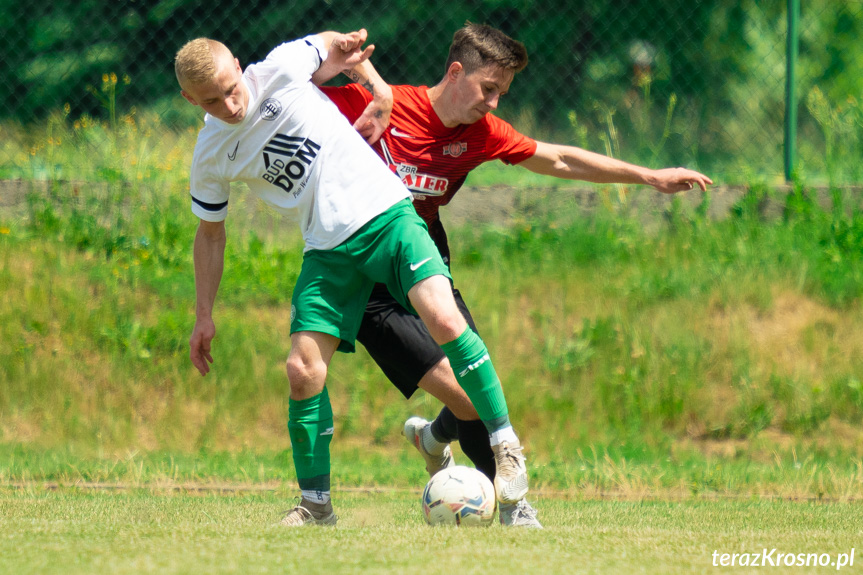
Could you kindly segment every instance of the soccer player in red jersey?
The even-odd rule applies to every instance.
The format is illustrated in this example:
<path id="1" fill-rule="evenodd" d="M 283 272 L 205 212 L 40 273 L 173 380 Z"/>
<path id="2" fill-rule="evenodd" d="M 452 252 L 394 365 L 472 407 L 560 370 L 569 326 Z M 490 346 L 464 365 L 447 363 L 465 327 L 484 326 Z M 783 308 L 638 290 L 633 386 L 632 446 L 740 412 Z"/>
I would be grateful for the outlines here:
<path id="1" fill-rule="evenodd" d="M 682 168 L 651 170 L 578 148 L 537 141 L 516 131 L 511 125 L 491 114 L 517 74 L 528 64 L 525 46 L 490 26 L 468 24 L 454 34 L 443 78 L 434 86 L 371 86 L 372 71 L 364 79 L 355 68 L 352 79 L 366 84 L 321 88 L 352 123 L 356 121 L 376 99 L 383 110 L 391 109 L 389 124 L 373 147 L 413 194 L 415 209 L 428 226 L 430 234 L 448 265 L 450 254 L 446 235 L 438 212 L 461 187 L 470 171 L 485 162 L 497 159 L 545 175 L 601 183 L 647 184 L 668 195 L 698 187 L 704 190 L 712 182 L 706 175 Z M 458 383 L 448 361 L 420 320 L 401 307 L 384 288 L 377 286 L 370 300 L 357 338 L 388 377 L 407 398 L 419 387 L 441 400 L 446 405 L 433 423 L 414 416 L 405 423 L 405 434 L 425 458 L 429 474 L 453 464 L 449 443 L 456 439 L 476 467 L 493 479 L 495 474 L 494 437 L 490 437 Z M 516 503 L 500 506 L 500 520 L 503 525 L 541 527 L 534 509 L 523 499 Z M 477 328 L 458 290 L 453 287 L 454 297 L 473 330 Z M 379 124 L 371 139 L 380 134 Z"/>

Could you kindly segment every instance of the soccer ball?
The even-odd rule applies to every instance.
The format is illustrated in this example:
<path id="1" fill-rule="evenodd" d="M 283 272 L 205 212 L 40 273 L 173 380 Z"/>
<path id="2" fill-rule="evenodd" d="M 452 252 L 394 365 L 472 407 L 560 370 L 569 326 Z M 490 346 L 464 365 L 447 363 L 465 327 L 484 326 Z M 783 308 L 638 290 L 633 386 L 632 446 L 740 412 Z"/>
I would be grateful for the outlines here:
<path id="1" fill-rule="evenodd" d="M 486 526 L 491 525 L 495 513 L 496 501 L 494 488 L 490 480 L 481 471 L 464 466 L 453 466 L 444 469 L 435 474 L 426 485 L 422 498 L 423 513 L 427 523 L 431 525 Z"/>

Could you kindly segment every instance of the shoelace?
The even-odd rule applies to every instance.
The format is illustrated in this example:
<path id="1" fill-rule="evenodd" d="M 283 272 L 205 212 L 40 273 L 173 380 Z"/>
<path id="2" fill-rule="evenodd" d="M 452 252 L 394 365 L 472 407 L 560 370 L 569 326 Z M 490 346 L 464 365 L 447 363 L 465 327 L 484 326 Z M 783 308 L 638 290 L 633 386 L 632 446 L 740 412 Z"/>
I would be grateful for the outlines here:
<path id="1" fill-rule="evenodd" d="M 281 512 L 282 516 L 286 516 L 289 513 L 300 507 L 301 507 L 301 497 L 297 496 L 296 495 L 293 499 L 294 506 L 290 509 Z"/>
<path id="2" fill-rule="evenodd" d="M 315 521 L 320 521 L 309 509 L 301 505 L 302 501 L 301 497 L 294 497 L 295 506 L 292 509 L 282 512 L 282 521 L 285 521 L 289 516 L 295 512 L 301 516 L 303 520 L 299 523 L 304 523 L 306 519 L 311 519 Z M 336 522 L 339 517 L 338 515 L 334 515 Z M 294 523 L 293 519 L 291 523 Z"/>
<path id="3" fill-rule="evenodd" d="M 293 508 L 284 512 L 282 522 L 287 520 L 289 524 L 301 524 L 310 518 L 314 519 L 314 518 L 310 511 L 299 505 L 298 505 Z M 301 516 L 299 521 L 293 519 L 295 514 Z"/>
<path id="4" fill-rule="evenodd" d="M 513 512 L 513 519 L 516 519 L 520 516 L 532 520 L 536 520 L 537 510 L 531 507 L 523 500 L 517 504 L 516 508 Z"/>
<path id="5" fill-rule="evenodd" d="M 517 447 L 510 447 L 507 444 L 503 451 L 503 457 L 501 460 L 501 468 L 497 472 L 505 472 L 502 474 L 507 474 L 507 472 L 517 473 L 519 469 L 519 461 L 524 460 L 524 456 L 522 454 L 523 449 L 521 446 Z"/>
<path id="6" fill-rule="evenodd" d="M 294 507 L 291 507 L 293 508 L 281 512 L 281 515 L 284 517 L 298 507 L 300 507 L 301 499 L 300 497 L 293 497 Z"/>

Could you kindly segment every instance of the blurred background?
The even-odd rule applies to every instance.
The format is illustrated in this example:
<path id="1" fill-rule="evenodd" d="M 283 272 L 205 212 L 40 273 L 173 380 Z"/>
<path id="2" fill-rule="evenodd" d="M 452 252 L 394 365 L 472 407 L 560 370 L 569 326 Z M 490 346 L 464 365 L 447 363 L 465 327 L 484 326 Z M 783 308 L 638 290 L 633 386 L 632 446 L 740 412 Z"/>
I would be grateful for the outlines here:
<path id="1" fill-rule="evenodd" d="M 531 64 L 516 79 L 498 113 L 522 131 L 537 138 L 576 145 L 649 166 L 687 165 L 735 183 L 758 177 L 780 180 L 792 170 L 799 178 L 833 184 L 859 183 L 863 174 L 863 3 L 859 0 L 803 1 L 798 18 L 788 18 L 795 0 L 576 0 L 467 0 L 460 2 L 398 0 L 370 3 L 323 0 L 241 2 L 237 0 L 63 0 L 41 3 L 0 0 L 0 73 L 6 89 L 0 104 L 0 129 L 5 134 L 0 149 L 0 180 L 64 177 L 44 152 L 44 124 L 51 117 L 75 127 L 148 121 L 153 129 L 181 132 L 200 125 L 200 111 L 181 104 L 173 74 L 172 57 L 182 43 L 201 34 L 226 41 L 244 64 L 262 59 L 277 43 L 323 29 L 349 30 L 365 27 L 377 49 L 372 60 L 389 83 L 434 84 L 440 79 L 452 34 L 468 20 L 495 26 L 527 45 Z M 784 155 L 786 113 L 790 108 L 797 113 L 796 162 L 787 167 Z M 789 60 L 789 28 L 797 40 L 799 58 Z M 794 65 L 796 94 L 787 91 L 789 63 Z"/>
<path id="2" fill-rule="evenodd" d="M 289 345 L 289 302 L 303 254 L 298 231 L 247 193 L 232 194 L 225 272 L 219 294 L 218 367 L 203 381 L 188 362 L 188 337 L 194 322 L 195 290 L 191 246 L 198 220 L 189 210 L 189 165 L 203 113 L 182 99 L 173 73 L 173 54 L 187 40 L 204 35 L 224 40 L 245 65 L 262 59 L 278 43 L 318 31 L 368 28 L 376 66 L 388 82 L 432 85 L 440 80 L 452 34 L 468 20 L 497 26 L 526 45 L 531 59 L 496 112 L 530 137 L 587 148 L 650 167 L 685 165 L 707 173 L 718 184 L 706 192 L 666 197 L 639 186 L 570 185 L 496 162 L 477 168 L 446 214 L 456 275 L 494 357 L 520 435 L 530 446 L 538 486 L 632 492 L 766 492 L 809 497 L 859 497 L 863 488 L 863 129 L 863 1 L 732 0 L 465 0 L 461 2 L 389 0 L 382 2 L 177 0 L 0 2 L 0 250 L 0 478 L 95 480 L 220 477 L 248 481 L 290 479 L 285 359 Z M 433 418 L 441 406 L 425 393 L 404 402 L 363 350 L 333 362 L 329 382 L 341 441 L 334 443 L 342 485 L 421 484 L 425 473 L 400 435 L 404 420 L 414 413 Z M 786 130 L 796 146 L 787 164 Z M 449 224 L 456 213 L 471 225 Z"/>

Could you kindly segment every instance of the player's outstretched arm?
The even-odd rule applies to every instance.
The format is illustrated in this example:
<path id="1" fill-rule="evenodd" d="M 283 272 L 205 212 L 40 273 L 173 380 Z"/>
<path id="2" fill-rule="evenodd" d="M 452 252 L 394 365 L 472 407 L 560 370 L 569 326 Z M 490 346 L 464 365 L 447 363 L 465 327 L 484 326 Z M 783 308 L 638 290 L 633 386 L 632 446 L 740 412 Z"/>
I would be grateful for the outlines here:
<path id="1" fill-rule="evenodd" d="M 190 340 L 190 358 L 193 364 L 204 377 L 210 370 L 209 364 L 213 363 L 211 352 L 211 343 L 215 335 L 215 327 L 212 317 L 212 313 L 224 266 L 224 253 L 226 238 L 224 222 L 209 222 L 201 220 L 196 234 L 193 251 L 196 293 L 196 321 Z"/>
<path id="2" fill-rule="evenodd" d="M 393 105 L 392 89 L 381 77 L 368 59 L 374 48 L 373 44 L 360 53 L 361 44 L 367 39 L 367 33 L 365 29 L 347 34 L 340 34 L 333 32 L 326 32 L 319 34 L 326 45 L 330 47 L 327 60 L 312 76 L 313 83 L 321 85 L 340 73 L 343 73 L 370 92 L 373 98 L 364 111 L 354 124 L 354 128 L 371 144 L 375 143 L 381 136 L 388 125 Z M 357 62 L 351 67 L 345 67 L 352 62 Z"/>
<path id="3" fill-rule="evenodd" d="M 363 50 L 362 46 L 366 40 L 368 35 L 365 29 L 344 34 L 332 31 L 322 32 L 318 34 L 328 52 L 327 57 L 316 72 L 312 76 L 312 82 L 317 85 L 321 85 L 341 73 L 345 73 L 368 59 L 374 50 L 374 45 L 370 45 Z"/>
<path id="4" fill-rule="evenodd" d="M 537 150 L 533 156 L 518 164 L 536 173 L 568 179 L 587 181 L 597 183 L 622 183 L 651 185 L 662 193 L 671 194 L 692 189 L 696 185 L 703 191 L 713 182 L 710 178 L 695 171 L 682 168 L 673 168 L 654 170 L 625 162 L 576 147 L 537 142 Z"/>
<path id="5" fill-rule="evenodd" d="M 354 124 L 354 128 L 371 144 L 375 143 L 382 135 L 388 126 L 394 100 L 391 87 L 384 81 L 372 64 L 370 60 L 366 60 L 350 70 L 344 72 L 353 82 L 357 83 L 370 92 L 373 98 L 361 115 Z"/>

